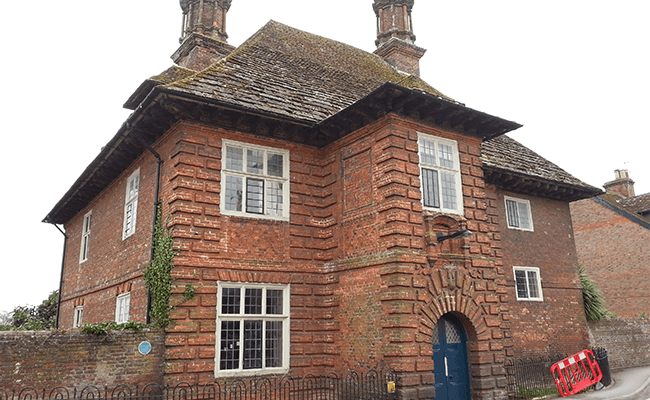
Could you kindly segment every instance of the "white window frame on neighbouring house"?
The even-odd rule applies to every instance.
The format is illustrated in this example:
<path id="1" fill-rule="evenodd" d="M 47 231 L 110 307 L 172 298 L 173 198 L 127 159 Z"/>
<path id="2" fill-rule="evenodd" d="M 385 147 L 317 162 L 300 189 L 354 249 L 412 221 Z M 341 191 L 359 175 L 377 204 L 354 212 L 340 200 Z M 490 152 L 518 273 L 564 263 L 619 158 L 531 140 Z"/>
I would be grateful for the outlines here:
<path id="1" fill-rule="evenodd" d="M 225 215 L 243 216 L 247 217 L 288 221 L 290 214 L 289 150 L 263 146 L 223 139 L 221 179 L 221 213 Z"/>
<path id="2" fill-rule="evenodd" d="M 277 284 L 218 282 L 217 319 L 215 369 L 215 377 L 259 375 L 264 374 L 283 374 L 289 372 L 290 342 L 290 285 Z"/>
<path id="3" fill-rule="evenodd" d="M 74 310 L 73 323 L 73 328 L 80 328 L 83 323 L 83 306 L 76 306 Z"/>
<path id="4" fill-rule="evenodd" d="M 527 267 L 515 266 L 513 268 L 513 272 L 515 284 L 515 292 L 518 301 L 543 301 L 543 295 L 541 282 L 540 269 L 536 267 Z"/>
<path id="5" fill-rule="evenodd" d="M 137 213 L 138 198 L 140 178 L 140 170 L 139 168 L 131 174 L 127 180 L 125 198 L 123 225 L 123 240 L 129 237 L 135 233 Z"/>
<path id="6" fill-rule="evenodd" d="M 527 231 L 534 231 L 530 200 L 521 199 L 507 196 L 504 196 L 505 207 L 506 211 L 506 219 L 508 228 L 513 229 Z"/>
<path id="7" fill-rule="evenodd" d="M 456 141 L 418 132 L 419 161 L 422 201 L 423 209 L 428 210 L 433 210 L 441 212 L 463 215 L 463 198 L 458 145 Z"/>
<path id="8" fill-rule="evenodd" d="M 130 291 L 117 296 L 116 301 L 115 320 L 118 324 L 125 323 L 129 321 L 130 306 L 131 295 Z"/>
<path id="9" fill-rule="evenodd" d="M 87 260 L 89 255 L 89 244 L 91 235 L 92 219 L 92 211 L 90 211 L 84 215 L 82 223 L 81 241 L 79 261 L 81 263 Z"/>

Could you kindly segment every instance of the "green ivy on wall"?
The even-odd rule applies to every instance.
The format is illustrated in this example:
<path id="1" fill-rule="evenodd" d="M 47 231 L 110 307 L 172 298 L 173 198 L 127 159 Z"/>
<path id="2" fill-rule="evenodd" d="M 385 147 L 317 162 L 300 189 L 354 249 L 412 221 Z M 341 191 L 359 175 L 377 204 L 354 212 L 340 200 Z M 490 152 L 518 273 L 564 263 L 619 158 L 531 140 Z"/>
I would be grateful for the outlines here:
<path id="1" fill-rule="evenodd" d="M 173 259 L 177 252 L 173 247 L 173 240 L 166 229 L 163 228 L 162 219 L 162 208 L 159 203 L 157 210 L 156 222 L 154 231 L 153 250 L 153 257 L 144 273 L 144 277 L 151 296 L 151 307 L 150 314 L 152 323 L 160 327 L 165 327 L 172 321 L 169 316 L 171 308 L 170 301 L 172 282 L 171 270 L 173 266 Z"/>

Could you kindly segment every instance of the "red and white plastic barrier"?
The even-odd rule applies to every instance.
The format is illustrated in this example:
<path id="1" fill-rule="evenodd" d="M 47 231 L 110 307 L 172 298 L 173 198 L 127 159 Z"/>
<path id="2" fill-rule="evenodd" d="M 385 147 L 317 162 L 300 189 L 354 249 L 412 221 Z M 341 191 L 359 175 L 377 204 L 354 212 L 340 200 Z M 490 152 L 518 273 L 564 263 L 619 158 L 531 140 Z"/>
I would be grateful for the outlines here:
<path id="1" fill-rule="evenodd" d="M 598 364 L 591 350 L 585 350 L 554 364 L 551 368 L 559 393 L 563 397 L 575 394 L 584 389 L 598 382 L 602 379 L 602 373 Z"/>

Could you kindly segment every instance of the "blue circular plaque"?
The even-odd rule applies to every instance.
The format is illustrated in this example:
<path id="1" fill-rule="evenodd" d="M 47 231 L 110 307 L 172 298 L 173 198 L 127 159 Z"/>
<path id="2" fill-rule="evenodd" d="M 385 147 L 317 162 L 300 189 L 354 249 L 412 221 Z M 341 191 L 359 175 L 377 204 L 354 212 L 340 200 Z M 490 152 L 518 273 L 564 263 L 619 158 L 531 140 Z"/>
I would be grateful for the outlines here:
<path id="1" fill-rule="evenodd" d="M 138 347 L 139 352 L 143 355 L 145 355 L 149 354 L 152 349 L 152 347 L 151 343 L 147 341 L 144 341 L 140 343 Z"/>

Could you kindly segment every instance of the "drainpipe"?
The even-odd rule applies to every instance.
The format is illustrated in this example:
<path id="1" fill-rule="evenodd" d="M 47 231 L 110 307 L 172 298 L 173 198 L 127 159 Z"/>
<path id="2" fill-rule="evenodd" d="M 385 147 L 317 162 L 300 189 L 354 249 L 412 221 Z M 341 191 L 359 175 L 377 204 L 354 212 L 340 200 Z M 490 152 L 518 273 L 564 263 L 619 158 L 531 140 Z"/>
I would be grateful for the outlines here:
<path id="1" fill-rule="evenodd" d="M 151 244 L 150 255 L 150 263 L 153 259 L 154 253 L 154 238 L 157 215 L 157 210 L 160 203 L 159 197 L 161 168 L 163 161 L 158 153 L 154 150 L 144 140 L 132 127 L 128 121 L 126 125 L 127 130 L 132 133 L 134 137 L 138 140 L 143 147 L 147 150 L 156 158 L 157 162 L 156 170 L 155 189 L 153 213 Z M 148 288 L 147 295 L 146 324 L 151 324 L 151 318 L 150 314 L 152 302 L 151 293 Z"/>
<path id="2" fill-rule="evenodd" d="M 62 295 L 63 276 L 65 263 L 66 250 L 68 237 L 64 231 L 56 224 L 51 224 L 54 226 L 63 234 L 64 238 L 63 252 L 62 259 L 61 268 L 60 281 L 58 293 L 56 318 L 55 323 L 55 328 L 57 329 L 59 328 L 60 310 Z"/>

